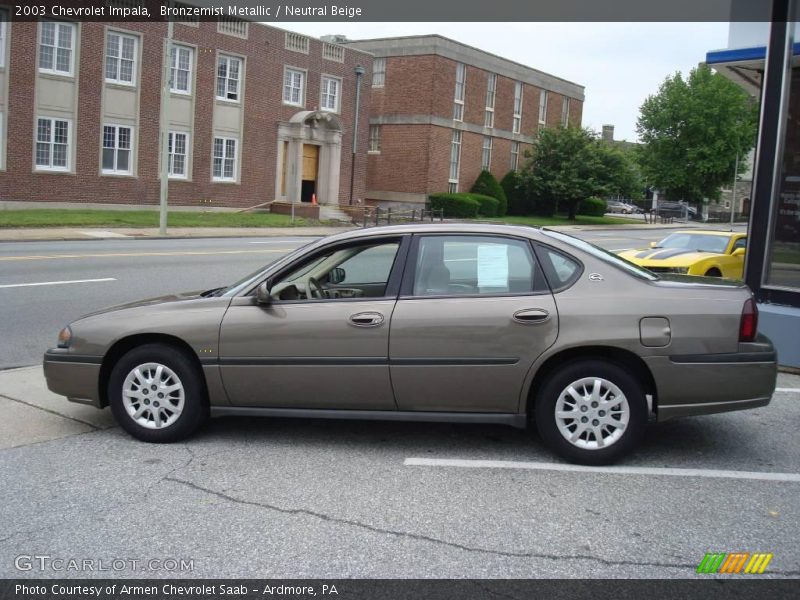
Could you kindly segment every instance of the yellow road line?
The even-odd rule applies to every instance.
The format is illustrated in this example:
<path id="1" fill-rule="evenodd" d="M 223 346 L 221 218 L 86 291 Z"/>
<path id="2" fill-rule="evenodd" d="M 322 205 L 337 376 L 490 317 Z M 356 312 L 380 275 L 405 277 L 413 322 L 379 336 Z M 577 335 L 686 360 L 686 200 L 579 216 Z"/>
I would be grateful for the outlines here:
<path id="1" fill-rule="evenodd" d="M 257 250 L 206 251 L 155 252 L 84 254 L 37 255 L 23 256 L 10 256 L 0 257 L 0 261 L 44 260 L 70 259 L 91 258 L 122 257 L 140 257 L 157 256 L 161 257 L 172 256 L 194 256 L 228 254 L 251 254 L 284 253 L 294 250 L 296 248 L 280 249 L 276 249 Z"/>

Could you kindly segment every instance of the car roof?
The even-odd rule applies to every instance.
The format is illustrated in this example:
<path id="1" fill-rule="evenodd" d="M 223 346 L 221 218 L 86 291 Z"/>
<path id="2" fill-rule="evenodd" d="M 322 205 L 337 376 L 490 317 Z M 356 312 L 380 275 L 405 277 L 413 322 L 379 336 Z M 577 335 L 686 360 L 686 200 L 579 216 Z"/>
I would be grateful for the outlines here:
<path id="1" fill-rule="evenodd" d="M 413 233 L 442 233 L 453 234 L 457 233 L 474 234 L 481 234 L 508 235 L 532 238 L 537 237 L 540 229 L 539 227 L 509 225 L 485 223 L 410 223 L 412 224 L 377 226 L 347 231 L 327 238 L 328 241 L 342 241 L 380 235 L 397 235 Z"/>

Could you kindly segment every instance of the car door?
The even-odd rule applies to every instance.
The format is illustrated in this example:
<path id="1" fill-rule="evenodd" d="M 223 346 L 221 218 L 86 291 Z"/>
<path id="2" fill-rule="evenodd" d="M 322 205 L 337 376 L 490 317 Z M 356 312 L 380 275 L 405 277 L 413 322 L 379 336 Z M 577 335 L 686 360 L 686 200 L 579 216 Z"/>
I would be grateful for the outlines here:
<path id="1" fill-rule="evenodd" d="M 396 406 L 389 377 L 388 358 L 389 324 L 399 288 L 403 262 L 409 240 L 401 236 L 371 238 L 368 242 L 347 243 L 324 247 L 298 259 L 270 278 L 270 284 L 276 295 L 268 305 L 258 304 L 253 293 L 234 298 L 220 325 L 220 366 L 223 383 L 232 405 L 295 408 L 395 410 Z M 343 294 L 341 285 L 335 288 L 326 282 L 333 269 L 341 269 L 336 277 L 350 282 L 349 293 Z M 320 288 L 327 297 L 304 297 L 307 285 Z M 309 284 L 308 276 L 316 280 Z"/>
<path id="2" fill-rule="evenodd" d="M 525 239 L 490 235 L 462 235 L 431 234 L 414 236 L 399 298 L 392 317 L 389 352 L 391 378 L 399 410 L 490 412 L 516 413 L 519 409 L 520 395 L 526 374 L 537 357 L 556 341 L 558 330 L 558 316 L 555 303 L 536 261 L 529 241 Z"/>

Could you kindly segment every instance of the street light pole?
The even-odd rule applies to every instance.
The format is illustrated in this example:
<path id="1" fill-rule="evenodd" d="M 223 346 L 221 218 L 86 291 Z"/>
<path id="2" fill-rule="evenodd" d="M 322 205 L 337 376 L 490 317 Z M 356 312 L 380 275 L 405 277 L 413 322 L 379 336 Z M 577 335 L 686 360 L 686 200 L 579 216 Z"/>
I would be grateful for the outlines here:
<path id="1" fill-rule="evenodd" d="M 159 234 L 165 236 L 167 232 L 169 157 L 169 101 L 171 86 L 171 56 L 173 32 L 173 22 L 171 18 L 167 21 L 167 36 L 164 43 L 164 56 L 160 112 L 161 140 L 161 162 Z"/>
<path id="2" fill-rule="evenodd" d="M 357 139 L 360 108 L 360 94 L 362 78 L 366 71 L 359 63 L 355 68 L 356 80 L 356 94 L 352 146 L 351 169 L 349 205 L 353 205 L 353 198 L 356 156 L 357 154 Z"/>
<path id="3" fill-rule="evenodd" d="M 734 178 L 733 181 L 732 194 L 730 216 L 730 225 L 731 231 L 733 231 L 734 223 L 735 208 L 736 196 L 736 185 L 738 177 L 739 156 L 739 152 L 737 148 L 737 153 L 736 157 Z"/>

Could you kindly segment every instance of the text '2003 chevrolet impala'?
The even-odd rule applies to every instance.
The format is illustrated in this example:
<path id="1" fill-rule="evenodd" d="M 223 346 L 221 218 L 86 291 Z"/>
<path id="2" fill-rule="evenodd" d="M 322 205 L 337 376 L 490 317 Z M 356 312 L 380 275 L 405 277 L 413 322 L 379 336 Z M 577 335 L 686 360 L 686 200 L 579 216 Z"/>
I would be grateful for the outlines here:
<path id="1" fill-rule="evenodd" d="M 133 436 L 149 442 L 174 442 L 194 432 L 209 414 L 500 423 L 524 428 L 533 422 L 548 446 L 568 460 L 590 464 L 610 463 L 631 450 L 643 436 L 648 421 L 760 407 L 769 403 L 776 381 L 776 354 L 770 341 L 757 333 L 757 309 L 749 289 L 741 283 L 717 279 L 655 274 L 576 238 L 548 230 L 490 225 L 415 225 L 377 228 L 331 236 L 301 248 L 230 287 L 160 298 L 121 306 L 80 318 L 60 333 L 58 346 L 45 354 L 44 367 L 49 389 L 72 400 L 110 408 L 120 425 Z"/>

